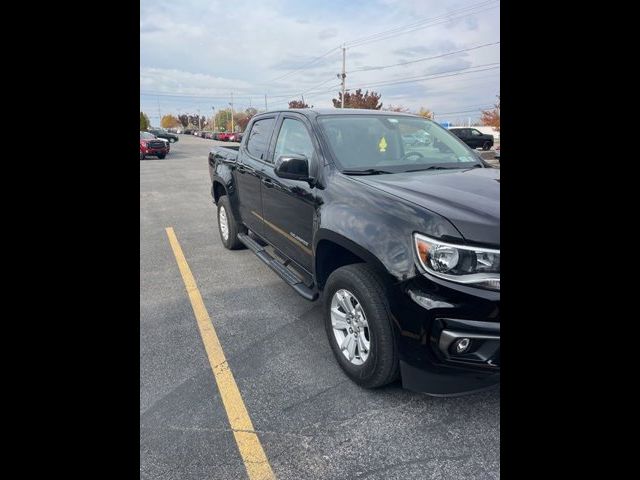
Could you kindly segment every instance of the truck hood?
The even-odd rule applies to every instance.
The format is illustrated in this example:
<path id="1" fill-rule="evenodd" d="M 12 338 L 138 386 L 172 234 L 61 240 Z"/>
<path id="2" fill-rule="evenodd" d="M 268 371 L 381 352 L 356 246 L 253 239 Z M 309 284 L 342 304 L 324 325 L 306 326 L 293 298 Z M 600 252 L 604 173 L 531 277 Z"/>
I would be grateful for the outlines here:
<path id="1" fill-rule="evenodd" d="M 440 215 L 449 220 L 456 228 L 467 242 L 496 247 L 500 246 L 500 170 L 492 168 L 474 168 L 462 170 L 439 170 L 378 175 L 363 177 L 351 177 L 370 186 L 411 202 Z"/>

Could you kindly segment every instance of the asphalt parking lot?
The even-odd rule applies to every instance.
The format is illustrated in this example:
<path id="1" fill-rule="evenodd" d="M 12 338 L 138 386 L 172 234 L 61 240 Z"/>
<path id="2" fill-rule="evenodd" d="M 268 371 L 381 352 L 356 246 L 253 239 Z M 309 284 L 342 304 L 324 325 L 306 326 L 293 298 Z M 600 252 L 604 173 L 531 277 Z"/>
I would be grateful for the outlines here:
<path id="1" fill-rule="evenodd" d="M 278 479 L 496 479 L 500 477 L 500 402 L 498 389 L 463 397 L 439 398 L 405 391 L 397 384 L 378 390 L 364 390 L 351 382 L 342 372 L 333 357 L 323 329 L 319 302 L 311 303 L 303 299 L 248 250 L 228 251 L 220 243 L 206 160 L 209 149 L 218 142 L 181 134 L 164 161 L 152 157 L 140 162 L 140 479 L 239 479 L 248 478 L 213 372 L 180 270 L 165 229 L 171 226 L 184 254 L 271 469 Z"/>

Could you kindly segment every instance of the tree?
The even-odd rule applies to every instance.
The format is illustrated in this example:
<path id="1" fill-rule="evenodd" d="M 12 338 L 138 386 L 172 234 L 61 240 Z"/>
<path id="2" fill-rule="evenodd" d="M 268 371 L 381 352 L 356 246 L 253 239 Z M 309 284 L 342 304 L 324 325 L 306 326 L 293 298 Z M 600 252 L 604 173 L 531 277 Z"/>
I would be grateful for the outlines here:
<path id="1" fill-rule="evenodd" d="M 258 113 L 258 110 L 257 109 L 253 107 L 250 107 L 246 109 L 245 112 L 250 118 Z"/>
<path id="2" fill-rule="evenodd" d="M 387 107 L 382 110 L 388 111 L 406 113 L 410 112 L 410 109 L 406 107 L 398 105 L 399 106 L 395 106 L 391 104 Z"/>
<path id="3" fill-rule="evenodd" d="M 418 115 L 428 119 L 433 119 L 433 112 L 432 112 L 424 107 L 421 107 L 419 111 L 417 113 Z"/>
<path id="4" fill-rule="evenodd" d="M 145 131 L 149 128 L 150 124 L 149 118 L 148 117 L 144 112 L 140 112 L 140 129 L 141 131 Z"/>
<path id="5" fill-rule="evenodd" d="M 180 121 L 174 116 L 170 114 L 169 114 L 162 116 L 161 123 L 161 127 L 166 128 L 175 128 L 179 126 L 180 125 Z"/>
<path id="6" fill-rule="evenodd" d="M 354 93 L 346 92 L 344 98 L 344 107 L 347 108 L 370 109 L 380 110 L 383 104 L 378 102 L 380 99 L 381 95 L 373 91 L 372 92 L 366 91 L 363 96 L 361 89 L 357 89 Z M 341 106 L 342 94 L 339 91 L 337 99 L 332 99 L 335 108 L 340 108 Z"/>
<path id="7" fill-rule="evenodd" d="M 184 114 L 178 116 L 178 119 L 181 125 L 185 128 L 187 128 L 189 125 L 189 119 L 188 115 Z"/>
<path id="8" fill-rule="evenodd" d="M 289 101 L 289 108 L 292 109 L 299 109 L 310 108 L 310 106 L 302 101 L 300 100 L 291 100 L 293 101 Z"/>
<path id="9" fill-rule="evenodd" d="M 494 127 L 499 133 L 500 129 L 500 97 L 501 96 L 497 95 L 498 100 L 493 109 L 481 111 L 481 120 L 482 125 Z"/>
<path id="10" fill-rule="evenodd" d="M 216 111 L 215 118 L 216 128 L 220 131 L 226 131 L 230 129 L 231 119 L 231 111 L 229 107 L 225 109 Z"/>
<path id="11" fill-rule="evenodd" d="M 206 117 L 204 116 L 192 115 L 188 115 L 188 121 L 187 125 L 191 125 L 195 128 L 200 128 L 205 125 L 206 121 Z"/>

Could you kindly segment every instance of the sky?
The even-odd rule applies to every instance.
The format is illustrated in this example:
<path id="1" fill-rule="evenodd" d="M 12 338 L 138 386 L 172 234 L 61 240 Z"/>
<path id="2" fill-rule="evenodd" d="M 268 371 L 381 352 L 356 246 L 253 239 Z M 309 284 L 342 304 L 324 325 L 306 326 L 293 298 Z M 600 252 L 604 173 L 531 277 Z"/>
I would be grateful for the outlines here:
<path id="1" fill-rule="evenodd" d="M 200 114 L 209 117 L 215 111 L 229 107 L 233 93 L 234 112 L 251 106 L 261 110 L 268 109 L 287 108 L 289 100 L 304 98 L 305 102 L 316 107 L 333 107 L 331 99 L 338 96 L 342 63 L 342 45 L 346 46 L 346 88 L 380 92 L 383 109 L 390 105 L 402 106 L 414 111 L 424 107 L 434 112 L 437 121 L 465 122 L 478 119 L 480 109 L 492 107 L 500 91 L 500 2 L 496 0 L 225 0 L 140 0 L 140 107 L 154 126 L 159 125 L 159 114 Z"/>

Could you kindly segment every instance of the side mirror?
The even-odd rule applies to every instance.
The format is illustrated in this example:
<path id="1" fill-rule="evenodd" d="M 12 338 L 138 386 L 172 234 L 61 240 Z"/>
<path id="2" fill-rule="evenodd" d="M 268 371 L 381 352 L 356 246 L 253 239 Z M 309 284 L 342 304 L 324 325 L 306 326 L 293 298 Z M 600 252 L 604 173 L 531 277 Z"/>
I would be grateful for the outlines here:
<path id="1" fill-rule="evenodd" d="M 274 171 L 277 176 L 281 178 L 302 181 L 312 182 L 313 180 L 309 174 L 309 162 L 305 155 L 290 154 L 278 157 L 275 163 Z"/>

